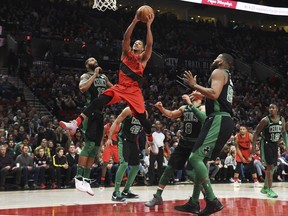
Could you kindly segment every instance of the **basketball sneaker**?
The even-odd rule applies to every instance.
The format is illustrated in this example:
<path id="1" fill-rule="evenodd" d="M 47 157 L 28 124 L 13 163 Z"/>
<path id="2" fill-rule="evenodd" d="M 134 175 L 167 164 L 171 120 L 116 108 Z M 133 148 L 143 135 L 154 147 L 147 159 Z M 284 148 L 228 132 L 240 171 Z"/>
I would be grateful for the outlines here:
<path id="1" fill-rule="evenodd" d="M 279 196 L 270 188 L 267 193 L 268 197 L 272 198 L 276 198 Z"/>
<path id="2" fill-rule="evenodd" d="M 155 145 L 153 141 L 151 142 L 147 141 L 147 142 L 150 147 L 151 151 L 154 155 L 158 155 L 159 151 L 159 149 L 157 145 L 156 144 Z"/>
<path id="3" fill-rule="evenodd" d="M 77 124 L 76 120 L 75 120 L 68 122 L 60 121 L 59 124 L 62 128 L 68 130 L 70 134 L 70 135 L 74 135 L 75 134 L 78 127 Z"/>
<path id="4" fill-rule="evenodd" d="M 196 202 L 192 200 L 192 196 L 188 201 L 188 202 L 183 205 L 175 206 L 174 209 L 180 211 L 185 212 L 189 212 L 195 214 L 199 214 L 200 210 L 200 206 L 199 202 Z"/>
<path id="5" fill-rule="evenodd" d="M 199 216 L 209 215 L 222 210 L 224 207 L 220 201 L 216 198 L 212 201 L 206 200 L 204 201 L 206 201 L 206 205 L 205 209 L 201 211 L 198 215 Z"/>
<path id="6" fill-rule="evenodd" d="M 119 191 L 116 192 L 115 190 L 112 195 L 112 201 L 123 202 L 126 200 L 125 198 L 121 196 Z"/>
<path id="7" fill-rule="evenodd" d="M 157 196 L 156 194 L 152 195 L 154 196 L 153 199 L 145 203 L 145 206 L 148 207 L 152 207 L 157 205 L 161 205 L 163 204 L 163 200 L 161 196 Z"/>
<path id="8" fill-rule="evenodd" d="M 135 194 L 134 195 L 131 191 L 125 192 L 124 190 L 121 194 L 121 196 L 128 199 L 139 198 L 139 195 Z"/>
<path id="9" fill-rule="evenodd" d="M 269 190 L 269 188 L 265 186 L 264 185 L 260 191 L 262 194 L 267 194 Z"/>
<path id="10" fill-rule="evenodd" d="M 84 185 L 84 178 L 82 177 L 76 177 L 74 178 L 75 182 L 75 188 L 79 191 L 83 192 L 87 192 L 86 187 Z"/>
<path id="11" fill-rule="evenodd" d="M 91 187 L 90 183 L 90 179 L 83 178 L 83 187 L 89 195 L 94 196 L 95 194 Z"/>

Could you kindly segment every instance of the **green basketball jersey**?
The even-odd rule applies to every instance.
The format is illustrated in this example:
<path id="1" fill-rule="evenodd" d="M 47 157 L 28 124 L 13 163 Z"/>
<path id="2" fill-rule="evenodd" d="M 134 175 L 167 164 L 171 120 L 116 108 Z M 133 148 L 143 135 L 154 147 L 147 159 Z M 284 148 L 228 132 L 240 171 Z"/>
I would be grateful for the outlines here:
<path id="1" fill-rule="evenodd" d="M 86 100 L 86 105 L 87 105 L 93 101 L 96 98 L 103 92 L 106 90 L 107 86 L 107 82 L 105 78 L 105 75 L 101 74 L 99 74 L 96 78 L 93 83 L 88 90 L 88 91 L 85 92 Z M 89 74 L 89 79 L 92 75 L 93 77 L 93 73 L 91 73 L 87 72 L 88 76 Z"/>
<path id="2" fill-rule="evenodd" d="M 282 132 L 282 118 L 280 115 L 277 122 L 273 122 L 273 121 L 270 115 L 267 116 L 268 120 L 268 124 L 266 128 L 264 130 L 262 135 L 263 135 L 265 142 L 272 143 L 277 143 L 279 140 L 281 136 Z"/>
<path id="3" fill-rule="evenodd" d="M 218 99 L 217 100 L 213 100 L 208 98 L 206 98 L 205 106 L 206 110 L 206 115 L 208 116 L 213 113 L 218 112 L 225 112 L 230 113 L 231 116 L 232 114 L 232 110 L 233 90 L 233 84 L 229 70 L 225 70 L 228 74 L 228 79 L 227 83 L 223 86 L 222 92 L 220 94 Z M 211 87 L 211 80 L 209 79 L 208 83 L 208 87 Z"/>
<path id="4" fill-rule="evenodd" d="M 142 128 L 141 124 L 139 120 L 132 116 L 128 116 L 130 117 L 126 117 L 124 121 L 122 122 L 120 131 L 118 135 L 119 137 L 120 135 L 122 139 L 125 138 L 130 141 L 135 142 L 136 142 L 137 136 L 141 130 Z"/>

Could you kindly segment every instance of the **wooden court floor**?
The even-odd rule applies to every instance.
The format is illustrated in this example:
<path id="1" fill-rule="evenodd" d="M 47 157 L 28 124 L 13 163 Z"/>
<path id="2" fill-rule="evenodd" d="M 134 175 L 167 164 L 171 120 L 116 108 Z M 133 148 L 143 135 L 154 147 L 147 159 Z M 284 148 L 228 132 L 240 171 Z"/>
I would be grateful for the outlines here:
<path id="1" fill-rule="evenodd" d="M 144 207 L 144 203 L 148 200 L 151 199 L 156 190 L 156 186 L 154 187 L 141 186 L 132 188 L 132 192 L 140 195 L 139 199 L 128 200 L 128 202 L 120 203 L 111 201 L 113 188 L 92 188 L 95 192 L 95 196 L 91 196 L 73 189 L 45 190 L 23 191 L 14 191 L 0 192 L 0 215 L 58 215 L 64 216 L 99 215 L 108 216 L 112 215 L 119 216 L 137 215 L 144 216 L 164 215 L 162 216 L 192 215 L 192 214 L 175 211 L 173 206 L 184 204 L 192 193 L 193 185 L 188 184 L 176 185 L 167 186 L 163 194 L 164 204 L 153 208 Z M 283 216 L 288 216 L 288 183 L 274 183 L 274 191 L 280 196 L 276 199 L 272 199 L 260 193 L 260 188 L 254 188 L 252 184 L 243 184 L 238 188 L 234 188 L 232 184 L 213 184 L 214 192 L 226 208 L 214 215 L 241 216 L 252 216 L 256 215 L 265 216 Z M 205 207 L 205 202 L 201 197 L 201 209 Z"/>

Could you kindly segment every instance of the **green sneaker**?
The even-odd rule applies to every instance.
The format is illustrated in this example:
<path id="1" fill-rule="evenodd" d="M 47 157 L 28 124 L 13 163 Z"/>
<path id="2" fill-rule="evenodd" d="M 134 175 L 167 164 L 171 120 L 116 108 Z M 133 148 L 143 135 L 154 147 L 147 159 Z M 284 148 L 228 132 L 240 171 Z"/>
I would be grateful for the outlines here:
<path id="1" fill-rule="evenodd" d="M 270 188 L 267 194 L 268 196 L 268 197 L 272 198 L 276 198 L 279 196 Z"/>
<path id="2" fill-rule="evenodd" d="M 263 186 L 260 192 L 263 194 L 267 194 L 269 190 L 269 188 L 264 186 L 264 188 Z"/>

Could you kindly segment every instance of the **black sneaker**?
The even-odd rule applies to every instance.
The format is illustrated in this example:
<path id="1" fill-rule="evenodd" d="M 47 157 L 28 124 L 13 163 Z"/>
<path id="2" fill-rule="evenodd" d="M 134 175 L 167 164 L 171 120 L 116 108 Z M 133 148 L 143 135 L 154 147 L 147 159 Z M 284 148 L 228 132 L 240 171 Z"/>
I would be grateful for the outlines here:
<path id="1" fill-rule="evenodd" d="M 130 199 L 137 198 L 139 198 L 139 195 L 131 193 L 130 191 L 126 192 L 123 191 L 121 194 L 122 197 Z"/>
<path id="2" fill-rule="evenodd" d="M 120 195 L 120 192 L 116 192 L 114 191 L 112 195 L 112 201 L 124 202 L 126 199 Z"/>
<path id="3" fill-rule="evenodd" d="M 188 202 L 183 205 L 175 206 L 174 205 L 174 209 L 180 211 L 184 212 L 188 212 L 192 213 L 197 214 L 200 212 L 200 206 L 199 202 L 196 202 L 191 199 L 193 198 L 190 198 Z"/>
<path id="4" fill-rule="evenodd" d="M 212 201 L 206 200 L 206 205 L 205 209 L 201 211 L 198 215 L 200 216 L 204 216 L 212 214 L 219 211 L 223 209 L 224 207 L 220 201 L 216 198 Z"/>

